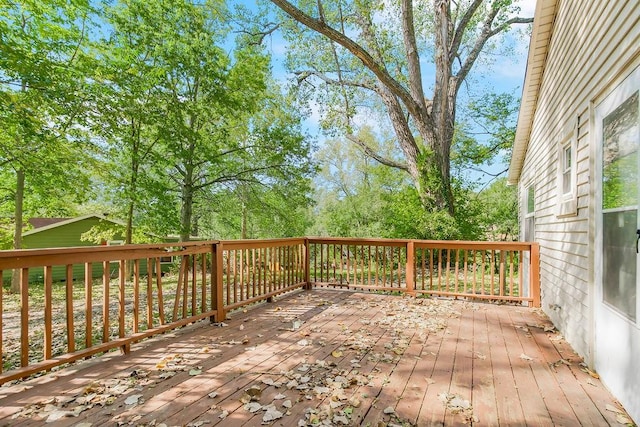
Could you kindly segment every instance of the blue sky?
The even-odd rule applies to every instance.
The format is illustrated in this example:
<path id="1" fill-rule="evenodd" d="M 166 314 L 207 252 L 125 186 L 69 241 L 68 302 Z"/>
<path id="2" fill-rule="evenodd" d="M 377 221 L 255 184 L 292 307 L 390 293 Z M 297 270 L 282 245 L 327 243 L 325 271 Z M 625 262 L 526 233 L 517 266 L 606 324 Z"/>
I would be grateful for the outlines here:
<path id="1" fill-rule="evenodd" d="M 479 64 L 474 67 L 474 72 L 470 76 L 471 86 L 476 94 L 484 90 L 488 90 L 497 93 L 511 93 L 520 98 L 522 90 L 527 59 L 528 43 L 528 37 L 513 38 L 514 48 L 512 54 L 494 58 L 491 65 L 487 68 L 480 69 Z M 284 66 L 284 58 L 287 46 L 280 33 L 276 32 L 265 41 L 272 54 L 274 76 L 279 80 L 284 82 L 289 77 Z M 321 143 L 325 140 L 319 128 L 320 115 L 316 106 L 310 105 L 311 114 L 305 121 L 306 130 Z M 521 8 L 520 17 L 532 17 L 534 13 L 536 0 L 522 0 L 518 3 Z M 242 4 L 251 9 L 255 8 L 255 0 L 237 0 Z M 496 166 L 490 169 L 493 173 L 503 166 Z M 461 95 L 464 99 L 466 95 L 463 89 Z M 478 174 L 472 179 L 483 178 Z M 429 82 L 425 80 L 425 87 L 428 88 Z"/>

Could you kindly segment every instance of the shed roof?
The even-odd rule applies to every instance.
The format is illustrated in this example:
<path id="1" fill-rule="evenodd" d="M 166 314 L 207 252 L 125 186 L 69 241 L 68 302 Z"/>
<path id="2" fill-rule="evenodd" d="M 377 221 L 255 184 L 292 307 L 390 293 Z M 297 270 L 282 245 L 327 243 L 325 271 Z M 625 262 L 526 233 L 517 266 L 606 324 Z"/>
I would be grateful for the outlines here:
<path id="1" fill-rule="evenodd" d="M 515 184 L 519 181 L 529 143 L 534 116 L 538 101 L 538 97 L 543 75 L 556 14 L 558 0 L 537 0 L 532 33 L 530 43 L 524 84 L 515 137 L 508 175 L 508 184 Z"/>
<path id="2" fill-rule="evenodd" d="M 108 218 L 106 216 L 98 214 L 90 214 L 73 218 L 31 218 L 28 222 L 35 228 L 24 233 L 23 236 L 33 235 L 44 231 L 74 223 L 91 218 L 96 218 L 114 223 L 123 227 L 125 224 L 119 221 Z"/>

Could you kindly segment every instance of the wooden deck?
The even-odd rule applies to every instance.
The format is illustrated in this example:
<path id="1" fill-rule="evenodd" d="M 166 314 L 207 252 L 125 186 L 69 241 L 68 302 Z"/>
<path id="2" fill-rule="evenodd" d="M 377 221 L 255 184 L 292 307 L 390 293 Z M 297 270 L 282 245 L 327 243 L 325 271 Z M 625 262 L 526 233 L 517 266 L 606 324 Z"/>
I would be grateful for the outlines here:
<path id="1" fill-rule="evenodd" d="M 397 297 L 329 290 L 302 291 L 248 310 L 232 313 L 224 327 L 203 322 L 134 346 L 130 355 L 109 354 L 28 381 L 0 387 L 0 425 L 61 425 L 212 426 L 268 425 L 287 426 L 312 425 L 416 425 L 420 426 L 468 424 L 491 426 L 550 425 L 616 425 L 618 404 L 596 377 L 581 366 L 579 358 L 537 309 L 462 301 Z"/>

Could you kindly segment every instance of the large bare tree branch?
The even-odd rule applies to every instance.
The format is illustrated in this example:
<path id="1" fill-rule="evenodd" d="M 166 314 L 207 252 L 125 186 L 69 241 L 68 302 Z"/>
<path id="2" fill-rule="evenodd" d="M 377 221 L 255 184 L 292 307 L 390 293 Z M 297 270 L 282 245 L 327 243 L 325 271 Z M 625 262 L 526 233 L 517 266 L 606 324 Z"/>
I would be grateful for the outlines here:
<path id="1" fill-rule="evenodd" d="M 420 173 L 418 169 L 418 162 L 420 150 L 416 142 L 400 104 L 395 96 L 387 90 L 383 88 L 381 93 L 382 99 L 387 109 L 399 143 L 404 155 L 407 160 L 408 172 L 416 183 L 419 183 Z"/>
<path id="2" fill-rule="evenodd" d="M 347 134 L 346 138 L 360 147 L 365 153 L 367 155 L 376 161 L 381 164 L 408 172 L 410 170 L 406 164 L 395 161 L 380 155 L 370 146 L 364 141 L 356 136 L 351 134 Z"/>
<path id="3" fill-rule="evenodd" d="M 361 46 L 353 40 L 345 35 L 329 26 L 323 22 L 308 15 L 296 7 L 286 0 L 270 0 L 273 3 L 294 19 L 313 30 L 323 35 L 342 46 L 349 51 L 361 61 L 365 67 L 375 74 L 378 79 L 396 96 L 400 98 L 412 115 L 417 116 L 421 116 L 419 106 L 404 87 L 397 81 Z"/>
<path id="4" fill-rule="evenodd" d="M 416 41 L 415 34 L 413 10 L 412 0 L 402 0 L 401 6 L 403 37 L 407 59 L 409 76 L 409 82 L 411 93 L 415 101 L 421 105 L 422 111 L 426 111 L 426 105 L 423 88 L 419 54 Z"/>
<path id="5" fill-rule="evenodd" d="M 374 92 L 379 93 L 379 88 L 372 84 L 366 82 L 346 80 L 343 77 L 342 80 L 333 79 L 325 74 L 317 71 L 306 70 L 304 71 L 299 71 L 294 73 L 297 77 L 298 83 L 300 83 L 308 78 L 312 76 L 317 78 L 330 85 L 342 85 L 357 88 L 365 89 Z"/>
<path id="6" fill-rule="evenodd" d="M 453 38 L 449 47 L 449 53 L 450 61 L 453 62 L 454 58 L 457 56 L 459 47 L 461 43 L 464 33 L 471 19 L 481 4 L 482 4 L 483 0 L 474 0 L 462 17 L 457 27 Z"/>
<path id="7" fill-rule="evenodd" d="M 484 22 L 481 33 L 474 45 L 471 51 L 465 60 L 462 66 L 455 77 L 455 87 L 457 92 L 461 84 L 466 78 L 473 65 L 480 54 L 486 43 L 490 38 L 503 31 L 508 27 L 515 24 L 523 24 L 533 22 L 533 18 L 526 18 L 516 17 L 506 21 L 502 24 L 495 28 L 492 29 L 493 21 L 498 13 L 498 9 L 493 9 Z"/>

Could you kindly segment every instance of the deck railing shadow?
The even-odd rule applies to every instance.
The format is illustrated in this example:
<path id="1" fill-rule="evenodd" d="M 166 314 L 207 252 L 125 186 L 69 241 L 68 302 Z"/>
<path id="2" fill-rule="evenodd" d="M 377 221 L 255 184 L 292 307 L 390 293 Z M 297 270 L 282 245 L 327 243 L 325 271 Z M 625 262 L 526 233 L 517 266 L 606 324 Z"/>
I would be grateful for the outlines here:
<path id="1" fill-rule="evenodd" d="M 185 242 L 168 244 L 59 248 L 0 252 L 0 298 L 0 384 L 24 377 L 117 348 L 128 354 L 132 343 L 204 319 L 222 323 L 228 312 L 272 298 L 283 293 L 315 287 L 327 287 L 418 296 L 440 296 L 516 303 L 540 306 L 539 249 L 537 243 L 515 242 L 479 242 L 328 238 L 305 237 L 284 239 Z M 20 282 L 20 290 L 16 295 L 6 291 L 13 275 Z"/>

